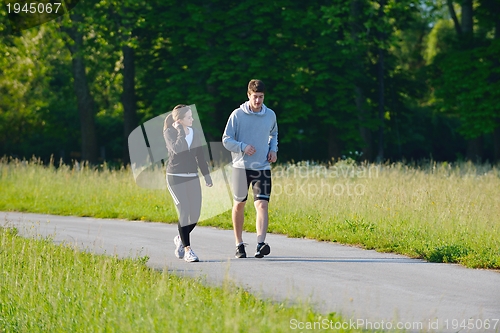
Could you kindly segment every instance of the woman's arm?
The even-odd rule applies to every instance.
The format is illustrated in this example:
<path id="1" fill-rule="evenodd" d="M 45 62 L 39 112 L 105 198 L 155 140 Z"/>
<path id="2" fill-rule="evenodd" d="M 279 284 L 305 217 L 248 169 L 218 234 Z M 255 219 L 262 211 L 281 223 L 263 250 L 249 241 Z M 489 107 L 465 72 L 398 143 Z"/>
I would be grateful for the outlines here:
<path id="1" fill-rule="evenodd" d="M 181 127 L 177 129 L 175 128 L 169 128 L 163 132 L 164 137 L 168 151 L 171 153 L 177 154 L 184 151 L 188 150 L 187 143 L 185 139 L 185 133 L 181 125 Z"/>
<path id="2" fill-rule="evenodd" d="M 197 161 L 198 166 L 201 171 L 201 172 L 205 179 L 206 185 L 211 186 L 212 185 L 212 181 L 210 175 L 209 167 L 204 154 L 203 147 L 201 143 L 201 139 L 197 131 L 194 131 L 194 139 L 196 139 L 195 152 L 195 157 Z"/>

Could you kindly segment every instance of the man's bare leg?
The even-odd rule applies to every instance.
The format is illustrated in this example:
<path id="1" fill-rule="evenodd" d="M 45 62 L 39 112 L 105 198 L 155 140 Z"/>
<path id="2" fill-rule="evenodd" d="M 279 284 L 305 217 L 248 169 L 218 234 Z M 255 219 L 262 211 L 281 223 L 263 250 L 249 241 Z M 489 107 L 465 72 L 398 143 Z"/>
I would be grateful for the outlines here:
<path id="1" fill-rule="evenodd" d="M 242 236 L 243 227 L 244 219 L 244 210 L 246 202 L 247 201 L 241 202 L 234 201 L 233 205 L 232 214 L 233 227 L 236 243 L 236 245 L 243 243 Z"/>
<path id="2" fill-rule="evenodd" d="M 268 226 L 268 201 L 264 200 L 255 200 L 254 204 L 256 211 L 256 220 L 257 242 L 259 243 L 264 243 L 266 237 Z"/>

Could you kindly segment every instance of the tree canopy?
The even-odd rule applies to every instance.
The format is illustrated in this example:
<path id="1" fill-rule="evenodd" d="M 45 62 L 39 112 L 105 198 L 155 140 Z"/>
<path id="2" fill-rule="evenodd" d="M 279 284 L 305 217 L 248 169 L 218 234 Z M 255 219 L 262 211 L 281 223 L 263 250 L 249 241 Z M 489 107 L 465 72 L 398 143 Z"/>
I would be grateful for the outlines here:
<path id="1" fill-rule="evenodd" d="M 450 161 L 465 159 L 499 161 L 500 154 L 500 0 L 431 1 L 391 0 L 340 0 L 301 2 L 282 0 L 270 2 L 259 0 L 235 2 L 226 0 L 181 2 L 172 0 L 146 1 L 85 0 L 65 3 L 68 13 L 29 28 L 16 26 L 5 12 L 0 16 L 0 154 L 21 157 L 80 159 L 96 162 L 106 160 L 127 163 L 127 137 L 132 130 L 147 120 L 171 110 L 176 104 L 195 104 L 208 141 L 220 141 L 229 114 L 245 100 L 248 80 L 255 78 L 263 80 L 267 87 L 265 104 L 276 112 L 280 131 L 280 161 L 309 159 L 322 161 L 345 157 L 368 161 L 433 159 Z"/>

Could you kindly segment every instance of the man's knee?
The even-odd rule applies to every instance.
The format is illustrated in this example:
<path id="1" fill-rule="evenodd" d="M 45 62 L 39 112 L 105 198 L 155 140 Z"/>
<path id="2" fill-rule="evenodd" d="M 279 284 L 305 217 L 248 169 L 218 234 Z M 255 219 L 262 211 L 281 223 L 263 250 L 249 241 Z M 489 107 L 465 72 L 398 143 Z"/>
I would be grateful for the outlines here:
<path id="1" fill-rule="evenodd" d="M 256 209 L 267 210 L 269 202 L 266 200 L 256 200 L 254 203 L 254 205 Z"/>
<path id="2" fill-rule="evenodd" d="M 233 201 L 233 208 L 237 210 L 242 209 L 244 209 L 246 202 L 247 201 L 241 201 L 243 202 L 237 201 Z"/>

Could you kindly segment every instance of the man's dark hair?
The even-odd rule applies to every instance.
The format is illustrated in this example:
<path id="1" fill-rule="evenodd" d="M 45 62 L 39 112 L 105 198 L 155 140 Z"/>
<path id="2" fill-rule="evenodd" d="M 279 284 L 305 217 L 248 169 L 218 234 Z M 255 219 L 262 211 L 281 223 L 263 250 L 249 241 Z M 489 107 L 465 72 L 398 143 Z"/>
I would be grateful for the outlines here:
<path id="1" fill-rule="evenodd" d="M 255 92 L 264 93 L 265 91 L 265 87 L 264 83 L 261 80 L 253 79 L 249 82 L 248 87 L 248 94 L 257 93 Z"/>

